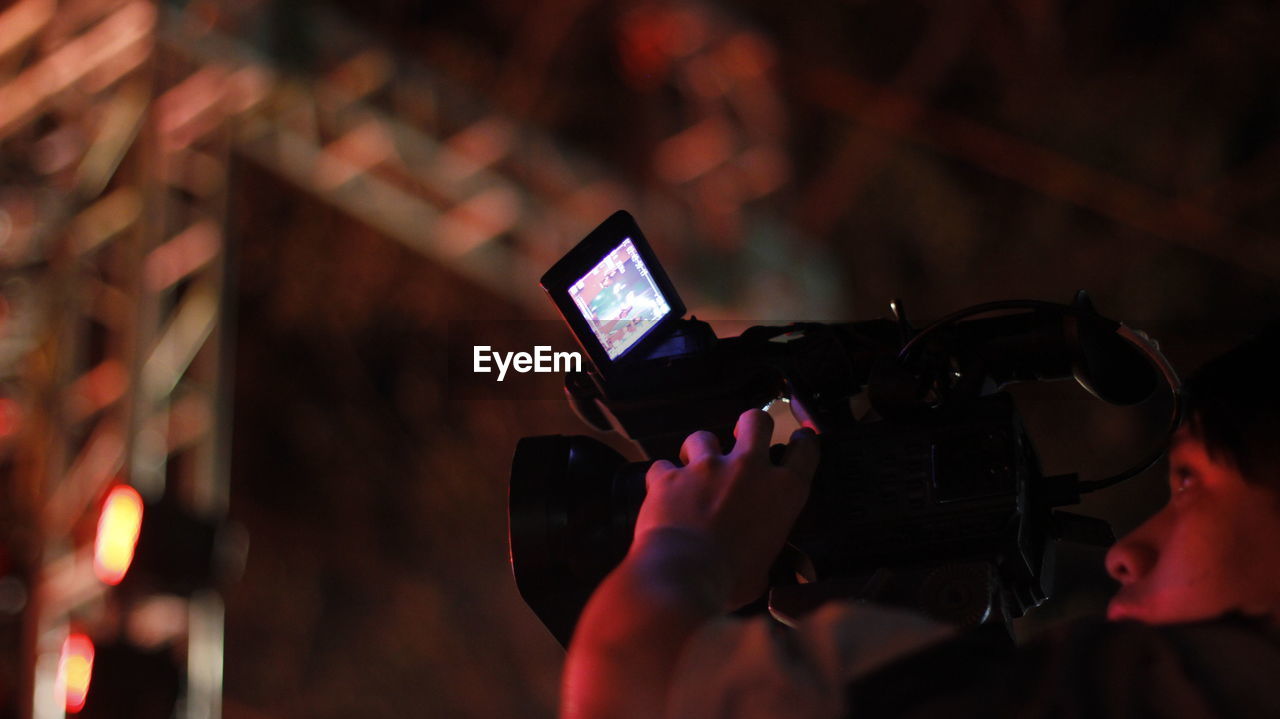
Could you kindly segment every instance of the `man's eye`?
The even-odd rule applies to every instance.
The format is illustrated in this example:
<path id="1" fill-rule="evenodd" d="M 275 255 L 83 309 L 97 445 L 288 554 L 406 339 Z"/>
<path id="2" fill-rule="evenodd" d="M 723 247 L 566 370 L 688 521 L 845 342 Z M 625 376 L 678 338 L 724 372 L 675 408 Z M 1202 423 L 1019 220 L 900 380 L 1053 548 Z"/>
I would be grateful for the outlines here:
<path id="1" fill-rule="evenodd" d="M 1173 469 L 1172 488 L 1174 494 L 1183 494 L 1195 486 L 1197 479 L 1196 474 L 1187 468 L 1181 467 Z"/>

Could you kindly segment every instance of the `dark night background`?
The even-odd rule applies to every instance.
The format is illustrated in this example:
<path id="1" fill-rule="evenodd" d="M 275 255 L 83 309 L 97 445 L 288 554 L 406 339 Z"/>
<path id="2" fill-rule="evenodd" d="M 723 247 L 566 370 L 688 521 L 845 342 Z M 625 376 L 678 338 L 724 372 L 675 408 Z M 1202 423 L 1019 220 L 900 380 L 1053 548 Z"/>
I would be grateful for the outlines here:
<path id="1" fill-rule="evenodd" d="M 267 6 L 256 36 L 278 64 L 301 77 L 323 76 L 332 47 L 321 21 L 335 14 L 397 59 L 397 73 L 426 67 L 456 104 L 419 110 L 414 98 L 388 89 L 373 101 L 427 133 L 445 139 L 490 114 L 584 159 L 624 197 L 698 316 L 742 320 L 860 320 L 882 316 L 896 296 L 920 322 L 980 301 L 1023 297 L 1063 302 L 1085 287 L 1103 313 L 1152 332 L 1183 374 L 1273 317 L 1280 266 L 1280 44 L 1280 8 L 1269 2 L 1214 3 L 1081 0 L 910 2 L 713 3 L 488 0 L 464 5 L 373 0 L 316 5 L 281 0 Z M 303 192 L 252 158 L 236 158 L 230 224 L 239 260 L 231 515 L 247 527 L 253 541 L 245 574 L 227 597 L 226 717 L 551 717 L 554 713 L 562 652 L 520 600 L 507 564 L 505 493 L 511 453 L 521 435 L 586 432 L 564 403 L 552 400 L 487 401 L 451 399 L 444 368 L 451 320 L 550 320 L 551 304 L 520 303 Z M 1165 405 L 1107 408 L 1070 385 L 1022 388 L 1017 394 L 1048 471 L 1097 476 L 1123 467 L 1156 440 Z M 1060 597 L 1025 628 L 1097 610 L 1110 589 L 1094 551 L 1067 554 Z M 540 233 L 514 230 L 498 238 L 528 260 L 511 282 L 528 282 L 615 206 Z M 1122 533 L 1163 501 L 1163 478 L 1154 469 L 1127 485 L 1088 499 L 1081 511 L 1108 517 Z M 575 194 L 538 185 L 551 169 L 498 159 L 494 167 L 518 184 L 573 206 Z M 546 325 L 529 322 L 531 345 Z"/>

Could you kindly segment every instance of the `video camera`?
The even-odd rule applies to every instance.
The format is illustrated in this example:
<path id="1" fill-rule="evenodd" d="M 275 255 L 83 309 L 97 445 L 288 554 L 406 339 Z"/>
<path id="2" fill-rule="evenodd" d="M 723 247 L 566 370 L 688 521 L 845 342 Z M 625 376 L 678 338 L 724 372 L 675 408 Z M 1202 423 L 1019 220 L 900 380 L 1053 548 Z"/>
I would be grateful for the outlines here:
<path id="1" fill-rule="evenodd" d="M 707 323 L 690 316 L 632 217 L 622 210 L 605 221 L 545 274 L 541 283 L 592 363 L 588 371 L 566 375 L 565 391 L 578 416 L 596 430 L 617 432 L 636 443 L 649 462 L 631 462 L 602 442 L 583 436 L 530 436 L 517 443 L 508 495 L 511 559 L 518 589 L 556 639 L 567 645 L 586 599 L 628 550 L 650 462 L 676 458 L 685 436 L 708 429 L 728 448 L 740 412 L 782 399 L 819 434 L 821 460 L 807 501 L 773 570 L 768 606 L 775 614 L 792 615 L 830 596 L 856 597 L 909 606 L 946 621 L 974 623 L 1011 619 L 1046 600 L 1051 590 L 1054 543 L 1059 538 L 1107 546 L 1114 539 L 1105 521 L 1054 510 L 1078 502 L 1080 495 L 1132 477 L 1159 459 L 1164 445 L 1123 474 L 1086 482 L 1073 475 L 1043 477 L 1036 453 L 1005 385 L 1073 377 L 1100 400 L 1127 406 L 1149 398 L 1163 377 L 1174 397 L 1168 434 L 1179 425 L 1178 379 L 1166 360 L 1146 336 L 1098 314 L 1082 291 L 1068 304 L 1021 300 L 987 303 L 953 313 L 917 330 L 896 302 L 893 318 L 838 324 L 807 323 L 752 327 L 736 337 L 718 338 Z"/>

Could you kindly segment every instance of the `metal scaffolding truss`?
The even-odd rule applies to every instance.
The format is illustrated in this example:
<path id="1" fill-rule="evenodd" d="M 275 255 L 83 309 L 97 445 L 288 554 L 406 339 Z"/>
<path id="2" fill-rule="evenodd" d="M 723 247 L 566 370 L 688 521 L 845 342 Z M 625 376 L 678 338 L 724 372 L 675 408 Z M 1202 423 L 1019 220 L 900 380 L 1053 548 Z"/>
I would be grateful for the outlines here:
<path id="1" fill-rule="evenodd" d="M 64 708 L 58 668 L 60 647 L 71 629 L 112 638 L 152 606 L 146 599 L 123 598 L 94 576 L 92 535 L 104 493 L 117 482 L 131 484 L 150 502 L 167 494 L 193 514 L 217 522 L 227 504 L 223 301 L 226 265 L 223 230 L 229 134 L 220 117 L 202 105 L 204 69 L 156 45 L 158 10 L 152 2 L 21 0 L 0 14 L 0 208 L 5 318 L 0 346 L 10 430 L 3 439 L 5 528 L 0 541 L 10 562 L 4 569 L 26 592 L 2 620 L 23 629 L 4 634 L 21 645 L 5 648 L 24 658 L 11 677 L 29 688 L 20 716 L 63 716 Z M 218 716 L 221 691 L 222 608 L 215 589 L 184 599 L 182 622 L 158 640 L 186 651 L 175 659 L 187 676 L 184 706 L 188 716 Z"/>
<path id="2" fill-rule="evenodd" d="M 307 8 L 305 25 L 321 42 L 305 73 L 285 72 L 247 38 L 262 35 L 260 11 L 218 2 L 194 4 L 162 25 L 161 41 L 210 69 L 239 99 L 234 145 L 237 156 L 271 170 L 295 185 L 457 273 L 541 315 L 550 310 L 537 287 L 538 268 L 548 267 L 599 222 L 622 206 L 651 218 L 655 243 L 679 264 L 691 238 L 707 236 L 707 222 L 689 209 L 704 206 L 738 218 L 729 224 L 740 228 L 744 204 L 773 193 L 788 176 L 776 126 L 781 122 L 776 90 L 764 86 L 760 67 L 725 88 L 698 93 L 688 125 L 664 144 L 657 158 L 661 175 L 675 190 L 640 189 L 533 125 L 499 109 L 493 100 L 393 53 L 385 42 L 318 8 Z M 831 270 L 806 243 L 795 243 L 797 231 L 778 231 L 754 238 L 770 247 L 741 259 L 750 263 L 755 255 L 788 259 L 797 283 L 770 294 L 760 306 L 825 311 L 801 284 Z M 757 35 L 718 27 L 704 47 L 690 51 L 676 66 L 685 85 L 711 64 L 746 55 L 766 66 L 772 56 Z M 686 192 L 698 196 L 730 186 L 743 187 L 738 204 L 687 202 Z M 685 293 L 693 306 L 710 307 L 714 298 L 702 298 L 695 287 Z M 756 213 L 763 226 L 786 227 L 762 209 Z M 718 307 L 719 315 L 735 314 L 727 307 Z M 715 147 L 712 155 L 693 149 Z"/>

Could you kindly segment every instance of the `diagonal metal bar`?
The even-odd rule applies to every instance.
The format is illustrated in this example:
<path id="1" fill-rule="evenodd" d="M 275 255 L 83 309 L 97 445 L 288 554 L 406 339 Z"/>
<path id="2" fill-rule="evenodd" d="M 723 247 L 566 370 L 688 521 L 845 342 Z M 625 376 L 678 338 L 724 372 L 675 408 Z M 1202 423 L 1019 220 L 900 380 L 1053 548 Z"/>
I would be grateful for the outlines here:
<path id="1" fill-rule="evenodd" d="M 951 113 L 923 106 L 916 98 L 830 68 L 816 68 L 802 77 L 802 90 L 812 103 L 885 133 L 959 159 L 1046 195 L 1094 212 L 1117 223 L 1230 264 L 1251 273 L 1280 277 L 1280 254 L 1274 251 L 1279 239 L 1236 224 L 1198 203 L 1162 196 L 1151 189 L 1088 166 L 1065 155 Z M 904 116 L 918 118 L 909 125 L 898 121 Z"/>
<path id="2" fill-rule="evenodd" d="M 56 7 L 54 0 L 20 0 L 0 13 L 0 57 L 7 55 L 31 40 L 53 18 Z"/>
<path id="3" fill-rule="evenodd" d="M 139 0 L 121 8 L 87 32 L 64 45 L 0 88 L 0 138 L 37 113 L 51 98 L 119 55 L 129 52 L 139 43 L 149 42 L 155 22 L 155 10 L 149 3 Z"/>

